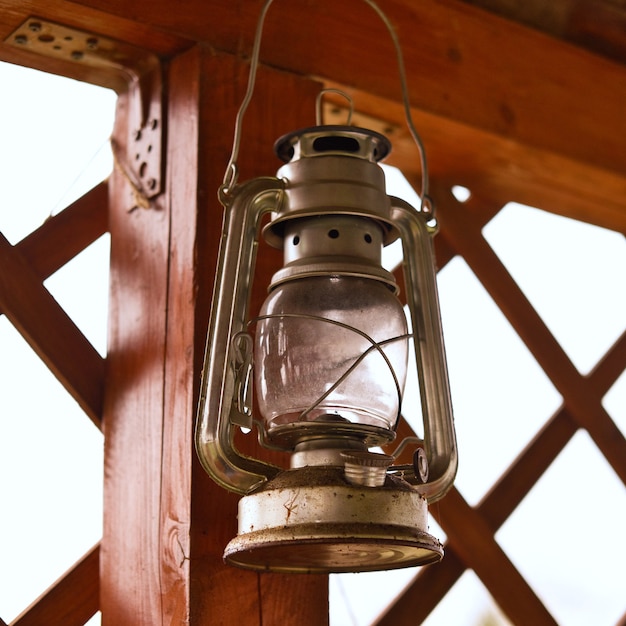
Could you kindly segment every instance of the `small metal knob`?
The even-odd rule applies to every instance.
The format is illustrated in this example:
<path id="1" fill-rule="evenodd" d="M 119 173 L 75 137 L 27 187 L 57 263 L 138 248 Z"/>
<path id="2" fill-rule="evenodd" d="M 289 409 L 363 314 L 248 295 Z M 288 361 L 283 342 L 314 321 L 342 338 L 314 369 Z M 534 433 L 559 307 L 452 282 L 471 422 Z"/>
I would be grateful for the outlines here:
<path id="1" fill-rule="evenodd" d="M 418 478 L 422 483 L 426 483 L 428 481 L 429 473 L 429 469 L 428 462 L 425 450 L 422 448 L 417 448 L 414 453 L 413 458 L 413 466 L 416 478 Z"/>

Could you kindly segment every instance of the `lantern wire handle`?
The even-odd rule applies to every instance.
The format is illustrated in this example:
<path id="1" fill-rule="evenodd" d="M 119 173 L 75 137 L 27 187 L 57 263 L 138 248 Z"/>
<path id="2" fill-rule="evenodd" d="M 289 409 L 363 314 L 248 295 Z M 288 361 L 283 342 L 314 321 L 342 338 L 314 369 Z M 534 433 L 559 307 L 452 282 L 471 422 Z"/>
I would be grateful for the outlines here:
<path id="1" fill-rule="evenodd" d="M 243 118 L 253 95 L 259 60 L 260 49 L 265 19 L 273 0 L 266 0 L 258 18 L 251 56 L 247 89 L 244 98 L 236 115 L 232 150 L 219 193 L 220 200 L 223 204 L 237 181 L 238 174 L 237 161 L 241 140 Z M 402 97 L 407 127 L 418 149 L 422 174 L 421 189 L 421 212 L 434 216 L 434 209 L 432 200 L 429 194 L 429 179 L 427 162 L 423 142 L 414 125 L 411 113 L 405 66 L 399 39 L 395 30 L 387 16 L 373 0 L 362 0 L 374 10 L 387 29 L 395 49 L 402 93 Z M 320 107 L 318 102 L 318 125 L 320 117 Z M 322 93 L 336 90 L 326 89 Z"/>
<path id="2" fill-rule="evenodd" d="M 348 94 L 341 90 L 334 88 L 324 88 L 319 93 L 316 99 L 316 125 L 319 126 L 323 125 L 323 96 L 327 93 L 334 93 L 344 97 L 348 102 L 349 106 L 347 119 L 346 121 L 346 125 L 351 125 L 352 118 L 354 111 L 354 106 L 352 98 Z"/>

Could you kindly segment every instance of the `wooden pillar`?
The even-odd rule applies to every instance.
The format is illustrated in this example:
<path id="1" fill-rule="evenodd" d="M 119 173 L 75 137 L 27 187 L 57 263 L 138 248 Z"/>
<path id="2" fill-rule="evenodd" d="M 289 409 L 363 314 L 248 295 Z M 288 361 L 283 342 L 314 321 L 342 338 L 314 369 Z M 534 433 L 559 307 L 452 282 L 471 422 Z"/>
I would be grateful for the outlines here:
<path id="1" fill-rule="evenodd" d="M 236 497 L 215 485 L 201 468 L 194 454 L 193 429 L 207 321 L 223 213 L 216 196 L 230 152 L 235 114 L 245 91 L 248 66 L 227 55 L 219 55 L 199 46 L 175 58 L 169 67 L 167 109 L 167 171 L 165 191 L 150 209 L 132 209 L 127 179 L 117 171 L 111 181 L 111 223 L 112 249 L 110 345 L 104 422 L 105 438 L 105 522 L 101 553 L 101 606 L 104 626 L 153 626 L 157 624 L 319 626 L 328 622 L 327 576 L 255 574 L 223 565 L 221 556 L 226 543 L 236 534 Z M 267 69 L 260 72 L 253 101 L 245 118 L 240 164 L 241 180 L 260 175 L 273 175 L 279 163 L 272 155 L 272 142 L 283 133 L 314 124 L 314 99 L 319 87 L 311 81 Z M 121 139 L 127 135 L 126 112 L 131 96 L 122 96 L 115 134 Z M 261 251 L 259 260 L 265 284 L 275 258 Z"/>

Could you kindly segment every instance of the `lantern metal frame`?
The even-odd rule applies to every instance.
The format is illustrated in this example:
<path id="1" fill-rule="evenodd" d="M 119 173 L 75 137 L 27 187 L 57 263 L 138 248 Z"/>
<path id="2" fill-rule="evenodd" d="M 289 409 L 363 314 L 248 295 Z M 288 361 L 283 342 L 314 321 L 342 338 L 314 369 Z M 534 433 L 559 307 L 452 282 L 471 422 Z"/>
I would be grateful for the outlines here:
<path id="1" fill-rule="evenodd" d="M 338 210 L 344 215 L 355 215 L 381 223 L 402 241 L 404 280 L 408 307 L 410 312 L 422 408 L 424 439 L 419 440 L 412 465 L 393 465 L 393 458 L 367 451 L 385 439 L 357 424 L 337 425 L 335 441 L 312 450 L 297 450 L 298 437 L 279 446 L 293 451 L 290 470 L 241 454 L 234 442 L 237 430 L 257 428 L 260 444 L 271 446 L 271 438 L 262 423 L 253 417 L 251 394 L 252 356 L 248 311 L 261 225 L 267 213 L 272 217 L 265 232 L 270 242 L 285 223 L 308 213 L 299 209 L 296 198 L 303 191 L 322 195 L 318 206 L 324 206 L 324 186 L 293 181 L 282 175 L 258 178 L 238 184 L 236 163 L 243 115 L 252 94 L 263 21 L 271 0 L 264 7 L 257 29 L 247 94 L 237 117 L 233 150 L 219 197 L 225 211 L 207 339 L 196 428 L 196 450 L 204 468 L 218 485 L 245 496 L 239 503 L 239 534 L 225 550 L 226 562 L 252 569 L 288 572 L 334 572 L 388 569 L 432 562 L 442 558 L 442 545 L 427 533 L 427 503 L 440 499 L 453 484 L 457 466 L 457 452 L 439 308 L 432 242 L 436 227 L 428 190 L 428 178 L 423 147 L 411 121 L 401 52 L 393 29 L 375 3 L 365 0 L 385 21 L 396 46 L 409 128 L 417 143 L 423 166 L 421 204 L 418 209 L 378 189 L 377 201 Z M 289 147 L 298 150 L 317 136 L 355 138 L 371 151 L 367 166 L 378 168 L 377 161 L 388 152 L 386 138 L 365 129 L 321 125 L 321 98 L 318 102 L 318 126 L 293 133 L 277 142 L 277 153 L 290 165 Z M 359 196 L 359 180 L 336 180 L 338 190 L 343 197 Z M 355 160 L 355 155 L 345 155 L 340 148 L 331 157 Z M 333 210 L 315 209 L 314 215 L 333 214 Z M 324 430 L 322 438 L 333 439 L 332 431 Z M 395 455 L 410 442 L 403 441 Z M 379 150 L 372 150 L 372 142 L 379 144 Z"/>

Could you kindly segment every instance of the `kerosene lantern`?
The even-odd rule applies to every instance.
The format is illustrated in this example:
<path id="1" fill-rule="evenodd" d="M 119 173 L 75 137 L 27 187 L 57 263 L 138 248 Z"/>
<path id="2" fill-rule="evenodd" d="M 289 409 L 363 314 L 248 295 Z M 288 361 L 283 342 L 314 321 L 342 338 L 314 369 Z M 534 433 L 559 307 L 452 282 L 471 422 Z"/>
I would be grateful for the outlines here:
<path id="1" fill-rule="evenodd" d="M 240 184 L 226 185 L 219 194 L 226 211 L 208 334 L 196 434 L 197 453 L 205 469 L 218 484 L 240 494 L 237 536 L 225 547 L 225 562 L 249 569 L 280 572 L 344 572 L 382 570 L 430 563 L 442 559 L 442 544 L 428 533 L 428 502 L 442 497 L 453 482 L 458 462 L 432 254 L 433 216 L 427 201 L 417 208 L 386 194 L 384 173 L 379 164 L 392 147 L 385 137 L 368 129 L 320 124 L 283 136 L 274 147 L 284 164 L 274 177 L 259 178 Z M 414 443 L 413 464 L 398 465 L 379 447 L 394 441 L 407 373 L 410 341 L 414 344 L 421 400 L 424 438 Z M 274 274 L 261 312 L 247 312 L 262 218 L 269 213 L 271 219 L 262 232 L 267 243 L 283 250 L 285 265 Z M 284 451 L 291 459 L 287 470 L 243 455 L 235 448 L 234 437 L 238 428 L 256 429 L 261 444 Z M 399 238 L 402 242 L 404 279 L 411 332 L 393 275 L 381 265 L 382 248 Z M 255 393 L 261 417 L 253 415 Z"/>

